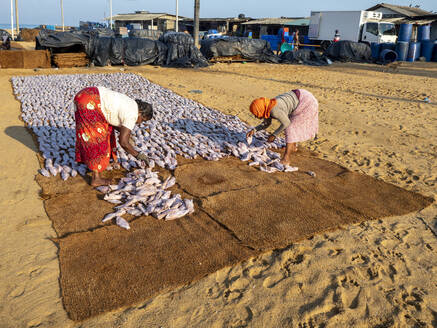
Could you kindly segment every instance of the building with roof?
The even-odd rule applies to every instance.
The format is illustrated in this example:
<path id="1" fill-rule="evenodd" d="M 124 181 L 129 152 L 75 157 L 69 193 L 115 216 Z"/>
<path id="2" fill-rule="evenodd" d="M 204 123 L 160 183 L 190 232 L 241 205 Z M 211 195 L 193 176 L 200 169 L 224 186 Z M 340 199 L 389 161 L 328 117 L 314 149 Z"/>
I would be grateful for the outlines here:
<path id="1" fill-rule="evenodd" d="M 147 11 L 136 11 L 135 13 L 119 14 L 112 17 L 116 29 L 122 27 L 126 27 L 129 25 L 136 25 L 141 27 L 142 29 L 159 30 L 164 32 L 170 30 L 175 30 L 176 24 L 176 16 L 171 14 L 165 13 L 151 13 Z M 188 18 L 180 16 L 178 17 L 180 30 L 184 30 L 184 21 Z M 111 18 L 105 18 L 108 20 Z"/>
<path id="2" fill-rule="evenodd" d="M 243 15 L 239 15 L 239 17 L 221 18 L 199 18 L 199 30 L 202 31 L 217 30 L 217 32 L 229 35 L 237 35 L 241 33 L 242 28 L 241 24 L 251 20 L 252 19 Z M 194 22 L 193 19 L 187 18 L 184 22 L 187 28 L 187 30 L 191 32 L 193 29 Z"/>
<path id="3" fill-rule="evenodd" d="M 170 30 L 175 30 L 176 16 L 168 13 L 151 13 L 147 11 L 136 11 L 135 13 L 121 14 L 116 15 L 112 18 L 115 24 L 115 28 L 126 27 L 130 25 L 136 26 L 140 25 L 142 29 L 150 29 L 159 30 L 163 32 Z M 199 31 L 217 30 L 219 33 L 227 34 L 237 33 L 240 28 L 241 23 L 251 20 L 251 18 L 247 18 L 243 15 L 239 15 L 239 17 L 223 18 L 199 18 Z M 180 16 L 178 18 L 179 31 L 187 31 L 192 32 L 194 28 L 194 19 Z"/>
<path id="4" fill-rule="evenodd" d="M 301 35 L 307 35 L 309 26 L 310 19 L 306 17 L 282 17 L 278 18 L 265 18 L 253 20 L 243 23 L 245 33 L 252 32 L 253 38 L 259 38 L 263 35 L 277 35 L 279 30 L 280 29 L 286 27 L 290 28 L 290 32 L 294 31 L 298 29 Z"/>
<path id="5" fill-rule="evenodd" d="M 413 37 L 417 31 L 417 25 L 422 25 L 431 24 L 431 39 L 437 39 L 437 19 L 436 14 L 422 9 L 418 7 L 403 6 L 381 3 L 370 8 L 366 10 L 371 11 L 382 12 L 384 20 L 392 22 L 398 26 L 403 23 L 414 24 L 416 27 L 413 31 Z"/>
<path id="6" fill-rule="evenodd" d="M 383 18 L 413 18 L 419 16 L 423 16 L 433 14 L 430 12 L 422 9 L 418 7 L 407 6 L 403 6 L 381 3 L 370 8 L 366 11 L 374 11 L 383 13 Z"/>

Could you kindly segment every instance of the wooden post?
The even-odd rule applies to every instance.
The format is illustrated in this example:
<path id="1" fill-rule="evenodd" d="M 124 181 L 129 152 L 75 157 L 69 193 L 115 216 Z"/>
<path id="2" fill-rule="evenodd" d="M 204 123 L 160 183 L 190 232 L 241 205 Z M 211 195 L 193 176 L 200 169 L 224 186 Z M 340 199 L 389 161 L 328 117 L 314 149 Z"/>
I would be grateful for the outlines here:
<path id="1" fill-rule="evenodd" d="M 175 31 L 178 32 L 179 19 L 178 14 L 179 16 L 178 9 L 178 0 L 176 0 L 176 24 Z"/>
<path id="2" fill-rule="evenodd" d="M 18 6 L 18 0 L 15 0 L 15 12 L 16 20 L 17 36 L 18 36 L 20 31 L 19 28 L 19 21 Z"/>
<path id="3" fill-rule="evenodd" d="M 14 40 L 14 28 L 13 13 L 13 0 L 11 0 L 11 4 L 10 2 L 11 6 L 11 30 L 12 40 Z"/>
<path id="4" fill-rule="evenodd" d="M 112 0 L 110 0 L 110 27 L 112 30 L 113 26 L 112 9 Z"/>
<path id="5" fill-rule="evenodd" d="M 61 0 L 61 10 L 62 26 L 62 31 L 65 31 L 64 23 L 64 19 L 63 6 L 63 0 Z"/>
<path id="6" fill-rule="evenodd" d="M 194 44 L 197 48 L 199 45 L 199 18 L 200 4 L 200 0 L 195 0 L 194 11 L 194 37 Z"/>

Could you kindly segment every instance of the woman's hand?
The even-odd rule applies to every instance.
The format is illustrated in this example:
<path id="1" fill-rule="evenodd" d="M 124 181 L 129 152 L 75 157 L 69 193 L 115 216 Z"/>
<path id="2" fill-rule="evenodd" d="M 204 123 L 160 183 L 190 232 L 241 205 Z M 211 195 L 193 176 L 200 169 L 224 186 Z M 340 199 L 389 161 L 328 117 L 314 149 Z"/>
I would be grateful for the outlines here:
<path id="1" fill-rule="evenodd" d="M 246 133 L 246 138 L 248 138 L 254 135 L 255 131 L 254 129 L 251 130 Z"/>
<path id="2" fill-rule="evenodd" d="M 119 143 L 122 148 L 128 153 L 135 157 L 139 156 L 138 155 L 138 153 L 133 147 L 129 141 L 131 132 L 129 129 L 123 126 L 122 125 L 119 129 L 120 132 L 119 137 Z"/>
<path id="3" fill-rule="evenodd" d="M 270 135 L 267 140 L 269 143 L 274 142 L 276 138 L 276 136 L 274 135 Z"/>

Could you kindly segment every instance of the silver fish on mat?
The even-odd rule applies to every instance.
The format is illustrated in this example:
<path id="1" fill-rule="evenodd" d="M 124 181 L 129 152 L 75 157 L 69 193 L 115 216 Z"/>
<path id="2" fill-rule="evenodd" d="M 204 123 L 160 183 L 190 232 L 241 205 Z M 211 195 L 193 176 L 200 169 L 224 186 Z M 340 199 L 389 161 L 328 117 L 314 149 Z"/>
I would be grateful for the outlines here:
<path id="1" fill-rule="evenodd" d="M 47 169 L 43 168 L 39 170 L 40 174 L 46 177 L 50 177 L 50 173 Z"/>
<path id="2" fill-rule="evenodd" d="M 126 220 L 121 217 L 116 217 L 116 222 L 117 226 L 118 226 L 127 230 L 131 229 L 129 224 Z"/>
<path id="3" fill-rule="evenodd" d="M 96 187 L 95 189 L 102 193 L 106 194 L 106 193 L 110 192 L 111 188 L 108 186 L 98 186 L 100 187 Z"/>
<path id="4" fill-rule="evenodd" d="M 167 221 L 177 219 L 183 217 L 189 213 L 189 210 L 185 208 L 183 209 L 171 209 L 167 211 L 166 210 L 165 220 Z"/>
<path id="5" fill-rule="evenodd" d="M 287 165 L 283 166 L 285 167 L 284 172 L 294 172 L 298 171 L 298 167 L 294 167 Z"/>

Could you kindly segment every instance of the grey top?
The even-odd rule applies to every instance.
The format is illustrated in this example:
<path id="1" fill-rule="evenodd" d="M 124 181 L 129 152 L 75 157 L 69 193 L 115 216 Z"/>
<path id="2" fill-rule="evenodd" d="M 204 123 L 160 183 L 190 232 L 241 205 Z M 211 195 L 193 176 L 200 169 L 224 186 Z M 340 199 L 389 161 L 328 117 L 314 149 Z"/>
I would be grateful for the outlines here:
<path id="1" fill-rule="evenodd" d="M 271 124 L 273 118 L 274 118 L 280 121 L 281 125 L 274 131 L 273 135 L 277 136 L 288 127 L 291 123 L 289 117 L 299 104 L 299 99 L 293 91 L 289 91 L 276 97 L 277 103 L 272 109 L 270 114 L 270 118 L 264 119 L 262 123 L 254 128 L 258 131 L 268 128 Z"/>

